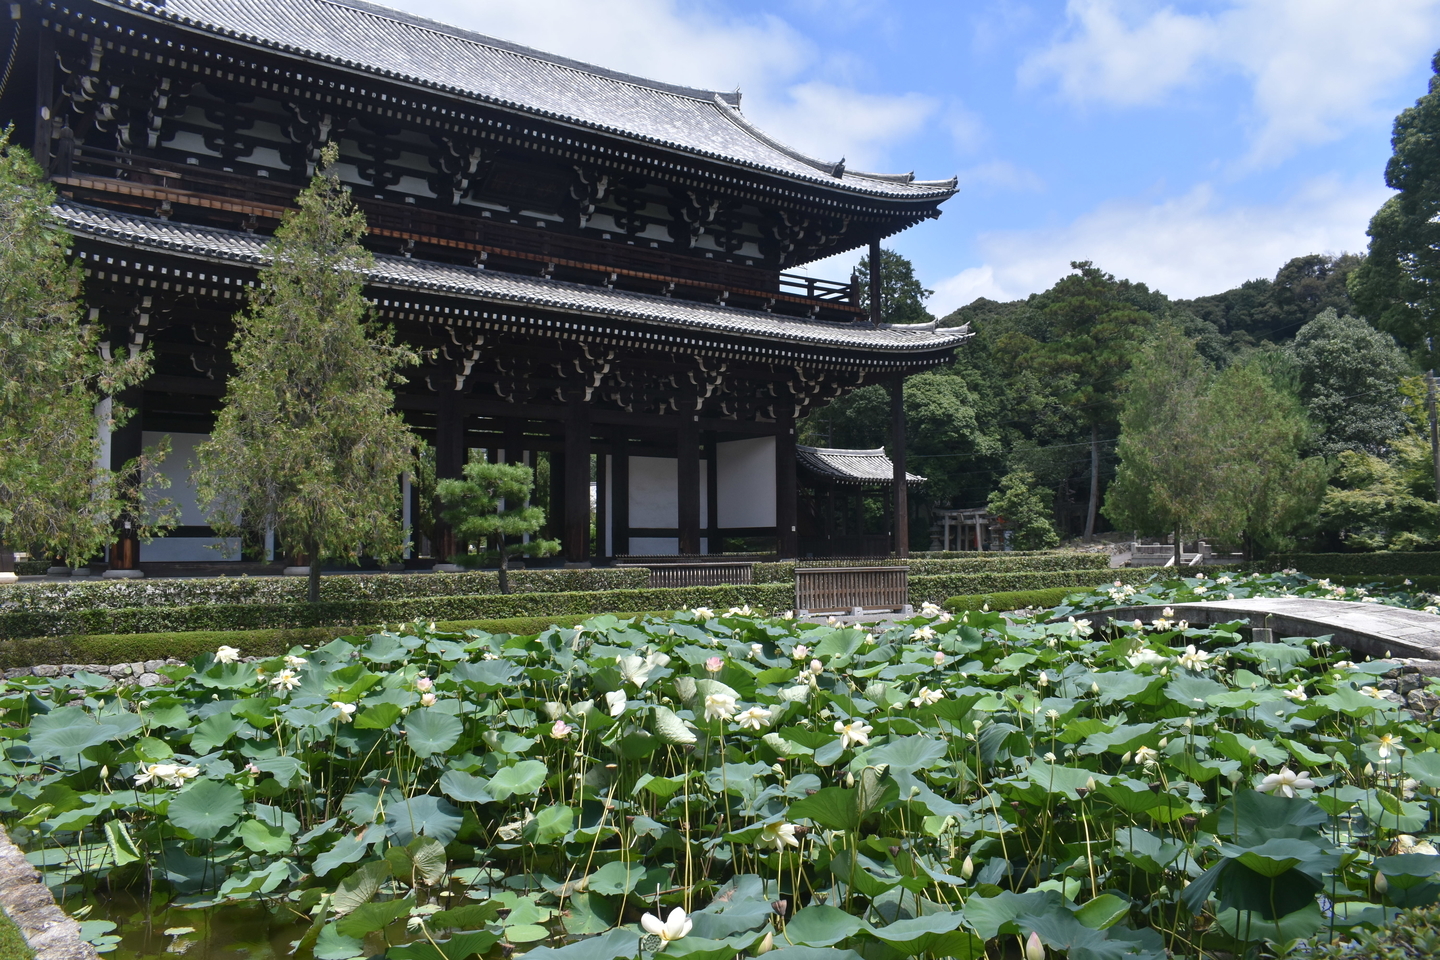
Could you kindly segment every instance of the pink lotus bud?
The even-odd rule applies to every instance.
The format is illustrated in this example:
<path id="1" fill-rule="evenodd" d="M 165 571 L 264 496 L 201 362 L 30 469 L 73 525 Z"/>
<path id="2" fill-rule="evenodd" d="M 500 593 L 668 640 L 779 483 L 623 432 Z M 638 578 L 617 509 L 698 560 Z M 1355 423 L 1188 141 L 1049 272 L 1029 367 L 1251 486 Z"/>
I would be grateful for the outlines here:
<path id="1" fill-rule="evenodd" d="M 720 657 L 716 656 L 707 659 L 705 663 L 705 669 L 711 673 L 718 673 L 724 668 L 724 660 Z"/>
<path id="2" fill-rule="evenodd" d="M 1045 950 L 1042 942 L 1037 933 L 1032 931 L 1029 937 L 1025 940 L 1023 953 L 1025 960 L 1045 960 Z"/>

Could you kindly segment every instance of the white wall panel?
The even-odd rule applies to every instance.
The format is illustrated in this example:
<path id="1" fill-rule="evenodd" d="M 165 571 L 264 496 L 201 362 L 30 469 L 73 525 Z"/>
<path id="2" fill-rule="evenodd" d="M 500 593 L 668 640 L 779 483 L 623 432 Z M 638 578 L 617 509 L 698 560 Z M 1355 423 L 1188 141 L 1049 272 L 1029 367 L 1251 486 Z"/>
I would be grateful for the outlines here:
<path id="1" fill-rule="evenodd" d="M 717 509 L 719 526 L 723 528 L 775 526 L 776 520 L 776 469 L 774 436 L 718 443 L 717 448 Z"/>
<path id="2" fill-rule="evenodd" d="M 632 457 L 630 461 L 629 496 L 630 526 L 634 528 L 678 528 L 677 460 L 673 458 Z"/>

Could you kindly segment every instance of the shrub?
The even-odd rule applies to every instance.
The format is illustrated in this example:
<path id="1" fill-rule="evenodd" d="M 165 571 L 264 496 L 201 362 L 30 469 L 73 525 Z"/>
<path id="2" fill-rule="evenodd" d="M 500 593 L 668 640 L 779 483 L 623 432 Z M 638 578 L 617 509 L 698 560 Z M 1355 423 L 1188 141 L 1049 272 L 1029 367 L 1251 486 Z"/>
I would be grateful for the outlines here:
<path id="1" fill-rule="evenodd" d="M 987 553 L 953 552 L 928 552 L 903 561 L 892 558 L 877 558 L 870 566 L 909 566 L 911 577 L 969 573 L 1006 573 L 1013 572 L 1036 573 L 1087 569 L 1109 570 L 1109 554 L 1096 552 L 1061 551 L 1039 552 L 1012 551 Z M 820 558 L 755 564 L 753 575 L 755 583 L 794 582 L 794 569 L 798 566 L 807 568 L 856 565 L 856 561 L 839 561 Z"/>
<path id="2" fill-rule="evenodd" d="M 909 592 L 912 604 L 917 606 L 926 601 L 940 603 L 953 596 L 1060 588 L 1069 589 L 1081 588 L 1088 589 L 1115 580 L 1111 571 L 1081 570 L 1035 573 L 958 574 L 935 576 L 910 576 L 909 581 Z"/>
<path id="3" fill-rule="evenodd" d="M 11 585 L 0 591 L 0 613 L 63 613 L 87 610 L 117 610 L 138 607 L 171 607 L 210 604 L 285 604 L 305 600 L 307 583 L 300 577 L 215 577 L 148 580 L 105 580 Z M 423 598 L 500 594 L 497 570 L 446 574 L 380 574 L 321 578 L 320 592 L 321 602 L 392 601 Z M 545 593 L 643 588 L 648 585 L 648 571 L 642 568 L 603 568 L 586 570 L 542 569 L 512 571 L 511 584 L 515 593 Z"/>
<path id="4" fill-rule="evenodd" d="M 1313 577 L 1362 576 L 1440 576 L 1440 552 L 1410 552 L 1384 551 L 1371 553 L 1307 553 L 1275 554 L 1249 565 L 1257 572 L 1276 572 L 1287 569 L 1295 569 Z"/>
<path id="5" fill-rule="evenodd" d="M 1058 605 L 1075 592 L 1071 587 L 1054 587 L 1041 589 L 952 596 L 943 603 L 944 608 L 953 613 L 961 613 L 966 611 L 988 609 L 994 611 L 1006 611 L 1035 608 L 1048 608 Z"/>
<path id="6" fill-rule="evenodd" d="M 794 603 L 793 585 L 778 584 L 757 586 L 705 587 L 443 596 L 398 600 L 365 600 L 277 603 L 242 603 L 71 610 L 59 613 L 0 613 L 0 639 L 93 634 L 117 634 L 350 626 L 383 623 L 593 614 L 642 609 L 670 609 L 700 605 L 723 608 L 748 604 L 767 610 L 788 610 Z"/>

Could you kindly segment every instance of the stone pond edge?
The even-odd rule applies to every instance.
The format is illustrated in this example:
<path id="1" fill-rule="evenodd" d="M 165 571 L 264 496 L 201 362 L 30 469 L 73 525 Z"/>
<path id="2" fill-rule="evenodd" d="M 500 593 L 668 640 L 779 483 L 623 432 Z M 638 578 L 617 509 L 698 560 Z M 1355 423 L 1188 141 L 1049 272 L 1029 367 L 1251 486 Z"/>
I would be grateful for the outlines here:
<path id="1" fill-rule="evenodd" d="M 38 872 L 26 859 L 24 854 L 10 839 L 4 829 L 0 827 L 0 907 L 21 931 L 37 960 L 99 960 L 93 945 L 80 938 L 80 925 L 59 907 Z"/>

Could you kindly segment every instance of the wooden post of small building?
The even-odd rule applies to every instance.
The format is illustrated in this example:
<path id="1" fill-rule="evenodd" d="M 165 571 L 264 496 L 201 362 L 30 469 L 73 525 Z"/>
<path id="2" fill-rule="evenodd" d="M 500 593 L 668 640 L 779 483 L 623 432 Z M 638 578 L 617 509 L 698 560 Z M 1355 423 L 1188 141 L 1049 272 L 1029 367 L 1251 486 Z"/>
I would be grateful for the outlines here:
<path id="1" fill-rule="evenodd" d="M 723 552 L 723 546 L 718 519 L 718 442 L 714 433 L 710 432 L 706 436 L 704 446 L 706 457 L 706 544 L 705 554 L 719 554 Z"/>
<path id="2" fill-rule="evenodd" d="M 891 386 L 891 456 L 893 467 L 893 483 L 894 551 L 897 558 L 907 558 L 909 554 L 909 534 L 908 493 L 906 463 L 906 430 L 904 404 L 904 374 L 896 376 Z"/>
<path id="3" fill-rule="evenodd" d="M 700 551 L 700 445 L 698 415 L 693 412 L 693 401 L 683 404 L 677 431 L 677 484 L 679 553 L 683 555 L 698 555 Z"/>
<path id="4" fill-rule="evenodd" d="M 869 267 L 869 316 L 873 325 L 879 326 L 882 320 L 882 280 L 880 264 L 882 260 L 881 237 L 878 230 L 873 236 L 870 244 Z"/>
<path id="5" fill-rule="evenodd" d="M 590 464 L 591 454 L 589 408 L 583 398 L 573 397 L 568 402 L 566 412 L 564 446 L 564 478 L 563 483 L 564 515 L 562 541 L 563 554 L 567 565 L 588 565 L 588 546 L 591 516 L 590 491 Z"/>

